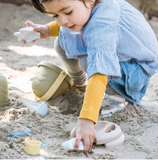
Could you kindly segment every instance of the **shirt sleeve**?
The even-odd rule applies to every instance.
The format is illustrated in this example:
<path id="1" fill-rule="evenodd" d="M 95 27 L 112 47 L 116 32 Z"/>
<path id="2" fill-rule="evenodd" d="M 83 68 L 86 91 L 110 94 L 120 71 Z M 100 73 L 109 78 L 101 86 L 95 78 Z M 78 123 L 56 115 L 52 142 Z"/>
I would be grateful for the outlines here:
<path id="1" fill-rule="evenodd" d="M 121 76 L 120 72 L 120 68 L 119 61 L 117 56 L 116 51 L 118 40 L 118 29 L 120 13 L 120 7 L 117 1 L 112 0 L 108 0 L 103 2 L 102 2 L 98 8 L 93 12 L 91 18 L 87 24 L 85 28 L 84 36 L 84 40 L 86 44 L 87 48 L 87 56 L 88 54 L 87 61 L 87 74 L 88 78 L 92 76 L 93 74 L 98 73 L 104 74 L 109 76 L 112 77 L 118 78 Z"/>
<path id="2" fill-rule="evenodd" d="M 97 123 L 98 118 L 100 109 L 104 95 L 108 79 L 108 76 L 97 73 L 98 74 L 96 74 L 89 78 L 87 88 L 86 86 L 86 90 L 83 104 L 82 109 L 80 113 L 79 119 L 80 118 L 88 119 L 96 123 Z"/>
<path id="3" fill-rule="evenodd" d="M 60 27 L 57 23 L 56 21 L 52 22 L 51 22 L 47 24 L 47 25 L 49 29 L 51 34 L 50 33 L 50 37 L 54 37 L 59 36 Z"/>

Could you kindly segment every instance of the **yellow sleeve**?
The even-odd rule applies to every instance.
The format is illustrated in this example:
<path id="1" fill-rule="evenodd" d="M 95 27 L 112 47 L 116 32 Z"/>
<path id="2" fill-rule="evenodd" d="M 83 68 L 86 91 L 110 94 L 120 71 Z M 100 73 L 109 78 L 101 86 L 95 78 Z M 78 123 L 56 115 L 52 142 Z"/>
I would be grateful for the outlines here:
<path id="1" fill-rule="evenodd" d="M 106 88 L 107 83 L 108 79 L 108 76 L 97 73 L 98 74 L 95 74 L 89 78 L 87 88 L 86 86 L 86 90 L 83 104 L 82 109 L 80 113 L 79 119 L 80 118 L 88 119 L 94 121 L 94 123 L 97 123 L 98 118 L 100 109 Z"/>
<path id="2" fill-rule="evenodd" d="M 47 24 L 48 27 L 50 31 L 50 37 L 54 37 L 59 36 L 60 27 L 57 23 L 56 21 L 52 22 L 51 22 Z"/>

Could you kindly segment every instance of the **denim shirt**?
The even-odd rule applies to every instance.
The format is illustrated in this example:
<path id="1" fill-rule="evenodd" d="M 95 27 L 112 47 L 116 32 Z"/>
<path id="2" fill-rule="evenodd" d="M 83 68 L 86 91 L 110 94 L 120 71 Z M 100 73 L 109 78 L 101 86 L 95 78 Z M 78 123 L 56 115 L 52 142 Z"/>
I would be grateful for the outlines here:
<path id="1" fill-rule="evenodd" d="M 123 0 L 104 0 L 96 5 L 93 9 L 89 20 L 80 32 L 74 32 L 68 28 L 61 27 L 60 34 L 60 42 L 61 46 L 65 51 L 67 58 L 77 59 L 83 55 L 87 55 L 87 74 L 88 78 L 94 74 L 97 73 L 108 75 L 113 78 L 119 78 L 121 75 L 120 70 L 120 66 L 119 62 L 133 60 L 137 62 L 141 65 L 148 74 L 152 76 L 154 73 L 158 72 L 158 43 L 155 35 L 153 31 L 150 26 L 141 13 L 128 3 Z"/>

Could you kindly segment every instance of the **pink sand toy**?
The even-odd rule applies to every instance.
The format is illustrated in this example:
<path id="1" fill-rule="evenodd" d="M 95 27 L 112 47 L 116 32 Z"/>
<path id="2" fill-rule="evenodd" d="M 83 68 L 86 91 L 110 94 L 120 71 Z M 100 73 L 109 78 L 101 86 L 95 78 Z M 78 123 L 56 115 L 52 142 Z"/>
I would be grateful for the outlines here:
<path id="1" fill-rule="evenodd" d="M 114 148 L 119 146 L 123 144 L 125 139 L 125 137 L 123 133 L 122 132 L 121 128 L 116 124 L 111 122 L 103 121 L 98 121 L 98 122 L 94 127 L 96 131 L 96 143 L 97 145 L 104 144 L 105 144 L 106 149 L 107 148 Z"/>
<path id="2" fill-rule="evenodd" d="M 111 122 L 103 121 L 98 121 L 98 122 L 94 127 L 96 131 L 96 136 L 95 143 L 98 145 L 104 144 L 106 148 L 114 148 L 118 147 L 124 143 L 125 137 L 123 133 L 122 132 L 121 128 L 116 124 Z M 67 141 L 62 144 L 63 147 L 72 150 L 76 148 L 74 148 L 75 142 L 75 138 L 73 138 Z M 82 141 L 81 141 L 79 145 L 78 150 L 84 150 L 84 145 Z M 71 133 L 73 131 L 72 129 Z"/>
<path id="3" fill-rule="evenodd" d="M 33 27 L 25 27 L 27 28 L 22 28 L 18 31 L 20 32 L 16 32 L 15 31 L 14 36 L 18 37 L 18 41 L 20 41 L 25 40 L 27 43 L 37 39 L 40 39 L 40 33 L 39 32 L 35 32 L 33 29 Z"/>

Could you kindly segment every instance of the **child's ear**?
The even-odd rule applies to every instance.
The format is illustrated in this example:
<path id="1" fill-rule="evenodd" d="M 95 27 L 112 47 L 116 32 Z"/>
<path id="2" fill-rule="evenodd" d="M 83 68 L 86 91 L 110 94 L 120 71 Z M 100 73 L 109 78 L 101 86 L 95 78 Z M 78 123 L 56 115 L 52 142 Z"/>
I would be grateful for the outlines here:
<path id="1" fill-rule="evenodd" d="M 85 0 L 85 4 L 87 8 L 93 8 L 96 0 Z"/>

